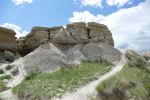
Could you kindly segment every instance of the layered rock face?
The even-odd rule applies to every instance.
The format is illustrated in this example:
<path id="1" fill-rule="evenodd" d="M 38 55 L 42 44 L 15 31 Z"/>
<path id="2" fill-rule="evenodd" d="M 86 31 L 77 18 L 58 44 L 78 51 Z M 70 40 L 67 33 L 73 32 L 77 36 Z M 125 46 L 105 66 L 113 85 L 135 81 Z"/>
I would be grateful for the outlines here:
<path id="1" fill-rule="evenodd" d="M 37 70 L 37 69 L 43 72 L 48 71 L 48 72 L 57 68 L 62 67 L 70 66 L 80 64 L 82 60 L 99 58 L 104 59 L 111 62 L 119 61 L 121 56 L 121 52 L 118 50 L 114 48 L 114 43 L 111 32 L 109 30 L 105 25 L 92 22 L 87 23 L 87 24 L 83 22 L 78 22 L 80 23 L 76 23 L 68 24 L 65 28 L 61 26 L 54 27 L 50 28 L 42 27 L 36 27 L 32 28 L 32 31 L 25 37 L 20 39 L 19 43 L 23 48 L 24 51 L 32 52 L 25 56 L 24 59 L 24 67 L 28 74 L 29 73 L 30 73 Z"/>
<path id="2" fill-rule="evenodd" d="M 10 53 L 13 52 L 16 52 L 18 48 L 18 47 L 15 35 L 16 34 L 13 30 L 2 27 L 0 27 L 0 63 L 7 61 L 10 61 L 10 59 L 9 59 L 10 57 L 12 62 L 14 60 L 13 55 L 14 54 Z M 10 52 L 8 52 L 10 51 L 12 51 Z"/>
<path id="3" fill-rule="evenodd" d="M 0 27 L 0 51 L 7 51 L 5 50 L 10 51 L 16 51 L 17 49 L 17 44 L 15 34 L 16 34 L 13 30 L 2 27 Z"/>
<path id="4" fill-rule="evenodd" d="M 77 23 L 68 24 L 65 28 L 61 26 L 54 27 L 50 28 L 42 27 L 36 27 L 32 28 L 32 31 L 26 36 L 24 40 L 21 41 L 19 41 L 24 43 L 23 47 L 25 50 L 30 52 L 31 51 L 37 47 L 42 43 L 46 41 L 51 41 L 52 43 L 66 45 L 73 45 L 81 43 L 84 44 L 92 42 L 93 43 L 102 42 L 112 46 L 114 46 L 114 43 L 111 32 L 109 30 L 106 25 L 100 24 L 99 24 L 92 22 L 87 23 L 87 24 L 83 22 L 79 22 Z"/>

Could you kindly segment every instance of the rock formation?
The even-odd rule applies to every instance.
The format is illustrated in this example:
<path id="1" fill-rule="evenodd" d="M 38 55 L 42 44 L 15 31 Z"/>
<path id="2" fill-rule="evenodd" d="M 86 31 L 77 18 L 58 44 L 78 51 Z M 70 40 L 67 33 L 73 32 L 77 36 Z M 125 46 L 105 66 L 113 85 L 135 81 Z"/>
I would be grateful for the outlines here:
<path id="1" fill-rule="evenodd" d="M 0 63 L 6 61 L 4 60 L 8 60 L 8 59 L 12 61 L 15 60 L 12 58 L 13 54 L 10 52 L 16 52 L 18 48 L 18 47 L 15 35 L 16 34 L 12 29 L 8 29 L 3 27 L 0 27 Z M 11 56 L 11 59 L 9 59 L 10 57 Z M 10 53 L 7 52 L 8 50 L 9 52 Z"/>
<path id="2" fill-rule="evenodd" d="M 25 51 L 27 51 L 29 52 L 33 50 L 41 44 L 42 42 L 49 41 L 56 44 L 65 45 L 74 45 L 79 44 L 93 43 L 102 42 L 109 45 L 114 46 L 114 43 L 111 32 L 109 30 L 106 25 L 100 24 L 99 24 L 92 22 L 87 23 L 87 25 L 83 22 L 80 22 L 76 23 L 68 24 L 65 28 L 61 26 L 54 27 L 50 28 L 42 27 L 33 27 L 31 32 L 22 40 L 20 42 L 24 43 L 23 47 Z"/>
<path id="3" fill-rule="evenodd" d="M 15 34 L 16 34 L 12 29 L 8 29 L 3 27 L 0 27 L 0 51 L 7 51 L 5 50 L 10 51 L 17 51 L 17 44 Z"/>
<path id="4" fill-rule="evenodd" d="M 30 52 L 29 54 L 24 57 L 24 67 L 28 74 L 29 73 L 30 73 L 38 70 L 43 72 L 48 71 L 50 71 L 60 67 L 70 66 L 78 64 L 80 64 L 82 60 L 99 58 L 104 59 L 111 62 L 119 61 L 121 56 L 121 52 L 114 48 L 114 43 L 111 32 L 109 30 L 105 25 L 92 22 L 87 23 L 87 24 L 83 22 L 80 22 L 76 23 L 68 24 L 65 28 L 61 26 L 54 27 L 50 28 L 42 27 L 33 27 L 32 30 L 26 37 L 19 39 L 18 43 L 22 46 L 23 50 L 23 51 Z"/>

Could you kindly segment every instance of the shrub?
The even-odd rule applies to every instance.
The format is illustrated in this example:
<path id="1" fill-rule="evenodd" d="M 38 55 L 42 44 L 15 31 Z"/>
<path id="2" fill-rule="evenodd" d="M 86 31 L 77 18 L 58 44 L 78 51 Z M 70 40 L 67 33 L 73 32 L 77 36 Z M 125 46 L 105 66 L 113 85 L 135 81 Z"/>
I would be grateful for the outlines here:
<path id="1" fill-rule="evenodd" d="M 146 64 L 146 62 L 141 58 L 136 58 L 128 62 L 128 66 L 131 67 L 132 67 L 145 68 Z"/>
<path id="2" fill-rule="evenodd" d="M 0 82 L 0 92 L 7 90 L 8 88 L 4 82 Z"/>
<path id="3" fill-rule="evenodd" d="M 7 79 L 11 79 L 11 75 L 3 75 L 5 76 L 1 76 L 0 79 L 1 80 Z"/>
<path id="4" fill-rule="evenodd" d="M 99 57 L 97 58 L 89 58 L 85 60 L 82 60 L 83 64 L 84 62 L 91 63 L 99 63 L 107 66 L 112 65 L 112 63 L 108 61 L 107 60 L 102 58 L 103 57 Z"/>
<path id="5" fill-rule="evenodd" d="M 4 74 L 4 72 L 1 68 L 0 70 L 0 74 Z"/>

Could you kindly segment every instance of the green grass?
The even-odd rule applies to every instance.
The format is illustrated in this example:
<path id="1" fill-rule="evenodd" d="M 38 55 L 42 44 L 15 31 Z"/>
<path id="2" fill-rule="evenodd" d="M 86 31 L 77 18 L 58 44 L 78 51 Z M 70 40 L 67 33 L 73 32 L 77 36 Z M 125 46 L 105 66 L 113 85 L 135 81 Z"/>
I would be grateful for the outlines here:
<path id="1" fill-rule="evenodd" d="M 133 63 L 135 63 L 135 61 L 130 64 L 125 65 L 121 72 L 120 72 L 114 76 L 104 81 L 96 87 L 97 92 L 100 94 L 107 93 L 107 91 L 109 91 L 118 88 L 116 89 L 124 90 L 128 93 L 130 98 L 133 98 L 133 100 L 148 100 L 148 96 L 150 95 L 149 92 L 150 94 L 150 73 L 147 69 L 149 66 L 146 68 L 145 69 L 143 65 L 143 67 L 139 67 L 135 66 L 136 65 L 140 66 L 140 64 L 136 64 L 135 65 L 131 67 L 130 65 L 133 65 Z M 136 62 L 137 63 L 142 63 L 140 62 Z"/>
<path id="2" fill-rule="evenodd" d="M 70 68 L 63 68 L 52 73 L 45 73 L 36 75 L 34 74 L 30 76 L 27 77 L 22 83 L 17 86 L 13 88 L 13 93 L 21 93 L 32 96 L 37 97 L 42 96 L 51 98 L 49 97 L 51 97 L 55 96 L 59 94 L 60 95 L 65 92 L 67 91 L 71 91 L 75 88 L 80 87 L 78 86 L 84 85 L 90 81 L 95 79 L 99 76 L 103 74 L 112 68 L 110 67 L 112 66 L 107 66 L 103 64 L 95 63 L 89 63 L 85 62 L 78 66 Z"/>
<path id="3" fill-rule="evenodd" d="M 0 92 L 7 90 L 8 88 L 4 82 L 0 82 Z"/>
<path id="4" fill-rule="evenodd" d="M 4 72 L 1 68 L 0 70 L 0 74 L 4 74 Z"/>
<path id="5" fill-rule="evenodd" d="M 5 79 L 9 79 L 7 80 L 11 79 L 11 75 L 5 75 L 0 77 L 0 81 L 4 80 Z"/>

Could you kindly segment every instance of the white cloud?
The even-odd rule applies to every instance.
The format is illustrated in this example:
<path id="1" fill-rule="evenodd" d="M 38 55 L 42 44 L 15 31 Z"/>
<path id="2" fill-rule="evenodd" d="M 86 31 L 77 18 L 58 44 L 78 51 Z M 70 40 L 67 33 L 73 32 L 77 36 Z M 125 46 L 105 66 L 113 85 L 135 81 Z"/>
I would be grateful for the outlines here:
<path id="1" fill-rule="evenodd" d="M 102 0 L 82 0 L 82 4 L 85 6 L 91 6 L 102 7 Z"/>
<path id="2" fill-rule="evenodd" d="M 95 16 L 88 11 L 83 11 L 85 12 L 75 12 L 73 13 L 73 17 L 68 20 L 71 22 L 79 22 L 83 21 L 88 22 L 92 21 L 97 22 L 101 22 L 105 17 L 103 15 L 99 15 Z"/>
<path id="3" fill-rule="evenodd" d="M 3 23 L 5 24 L 1 25 L 0 26 L 7 28 L 12 29 L 16 32 L 16 37 L 18 38 L 24 36 L 28 33 L 29 33 L 29 32 L 22 30 L 22 28 L 16 25 L 8 23 Z"/>
<path id="4" fill-rule="evenodd" d="M 131 3 L 131 0 L 108 0 L 106 1 L 109 6 L 116 6 L 120 7 L 127 3 Z"/>
<path id="5" fill-rule="evenodd" d="M 149 43 L 150 45 L 150 9 L 149 4 L 150 6 L 150 0 L 147 0 L 142 3 L 141 3 L 137 6 L 130 8 L 125 9 L 121 9 L 118 11 L 107 16 L 99 15 L 94 15 L 87 11 L 83 12 L 74 12 L 73 15 L 74 16 L 69 19 L 70 22 L 86 21 L 87 22 L 92 21 L 106 24 L 109 28 L 112 31 L 115 42 L 115 46 L 120 49 L 122 50 L 126 48 L 130 48 L 135 49 L 139 51 L 142 51 L 150 48 Z"/>
<path id="6" fill-rule="evenodd" d="M 34 1 L 32 0 L 11 0 L 17 5 L 21 5 L 26 3 L 30 4 Z"/>
<path id="7" fill-rule="evenodd" d="M 78 1 L 81 2 L 82 6 L 88 6 L 97 7 L 101 7 L 102 9 L 102 0 L 73 0 L 76 4 Z"/>

